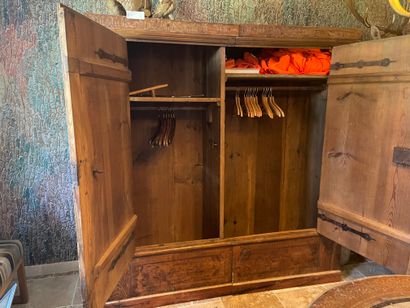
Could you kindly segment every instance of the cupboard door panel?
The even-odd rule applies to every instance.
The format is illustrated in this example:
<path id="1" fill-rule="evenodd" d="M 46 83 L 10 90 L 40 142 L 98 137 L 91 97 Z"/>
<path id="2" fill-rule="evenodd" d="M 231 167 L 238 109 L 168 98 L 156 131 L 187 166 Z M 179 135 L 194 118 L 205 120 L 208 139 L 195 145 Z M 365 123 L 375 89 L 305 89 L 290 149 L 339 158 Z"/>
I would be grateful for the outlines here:
<path id="1" fill-rule="evenodd" d="M 374 63 L 362 68 L 352 68 L 333 70 L 329 79 L 328 99 L 322 167 L 320 196 L 319 201 L 318 232 L 344 246 L 391 269 L 397 273 L 409 273 L 410 241 L 410 225 L 408 221 L 410 214 L 410 168 L 406 164 L 407 154 L 406 149 L 410 149 L 410 84 L 408 83 L 410 62 L 400 52 L 404 46 L 410 46 L 410 39 L 402 37 L 398 38 L 362 43 L 335 49 L 333 62 L 343 62 L 356 63 L 363 59 L 390 58 L 398 61 L 388 66 L 378 66 Z"/>
<path id="2" fill-rule="evenodd" d="M 127 53 L 125 41 L 117 35 L 77 13 L 62 6 L 59 10 L 60 29 L 65 77 L 65 92 L 71 163 L 73 167 L 73 175 L 78 181 L 74 183 L 75 199 L 75 209 L 79 252 L 80 270 L 83 298 L 87 307 L 102 307 L 108 298 L 126 269 L 134 253 L 136 216 L 133 211 L 131 183 L 130 113 L 128 99 L 128 83 L 130 75 L 126 65 Z M 101 49 L 107 54 L 101 56 L 97 54 Z"/>

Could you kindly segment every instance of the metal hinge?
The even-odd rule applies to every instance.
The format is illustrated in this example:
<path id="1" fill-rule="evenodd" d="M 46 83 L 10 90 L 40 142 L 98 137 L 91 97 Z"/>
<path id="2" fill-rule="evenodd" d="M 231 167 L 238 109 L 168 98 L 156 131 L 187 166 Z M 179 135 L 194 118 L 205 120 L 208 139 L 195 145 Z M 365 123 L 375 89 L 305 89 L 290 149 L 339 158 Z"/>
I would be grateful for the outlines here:
<path id="1" fill-rule="evenodd" d="M 386 67 L 390 65 L 392 63 L 397 61 L 392 60 L 388 58 L 385 58 L 381 60 L 371 61 L 367 61 L 361 60 L 356 62 L 350 63 L 343 63 L 337 62 L 331 65 L 331 70 L 338 70 L 346 68 L 358 68 L 360 69 L 364 67 L 373 66 L 379 66 Z"/>
<path id="2" fill-rule="evenodd" d="M 359 236 L 363 238 L 368 241 L 370 241 L 375 240 L 370 234 L 359 231 L 347 225 L 348 224 L 341 223 L 333 219 L 328 217 L 324 214 L 323 213 L 319 213 L 318 216 L 318 218 L 322 220 L 333 224 L 337 226 L 346 232 L 350 232 Z"/>
<path id="3" fill-rule="evenodd" d="M 99 56 L 100 59 L 106 59 L 110 60 L 115 63 L 120 63 L 124 65 L 124 66 L 128 66 L 128 60 L 124 58 L 118 56 L 114 54 L 111 54 L 103 50 L 104 49 L 99 48 L 95 53 Z"/>

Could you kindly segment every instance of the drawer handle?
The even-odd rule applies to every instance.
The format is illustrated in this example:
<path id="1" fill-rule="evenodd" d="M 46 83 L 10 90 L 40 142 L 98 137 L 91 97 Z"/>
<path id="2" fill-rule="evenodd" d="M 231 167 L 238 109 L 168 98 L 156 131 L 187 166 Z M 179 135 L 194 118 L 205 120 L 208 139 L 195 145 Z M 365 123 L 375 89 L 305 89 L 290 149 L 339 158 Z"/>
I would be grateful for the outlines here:
<path id="1" fill-rule="evenodd" d="M 399 147 L 395 147 L 393 153 L 393 161 L 394 163 L 403 167 L 410 167 L 410 150 L 409 148 Z"/>
<path id="2" fill-rule="evenodd" d="M 110 60 L 114 63 L 120 63 L 124 65 L 124 66 L 128 66 L 128 60 L 124 58 L 118 56 L 114 54 L 111 54 L 107 52 L 100 48 L 95 52 L 99 57 L 101 59 L 106 59 Z"/>
<path id="3" fill-rule="evenodd" d="M 331 65 L 331 70 L 338 70 L 346 68 L 357 68 L 362 69 L 363 67 L 374 66 L 379 66 L 386 67 L 390 65 L 392 63 L 397 61 L 392 60 L 388 58 L 385 58 L 381 60 L 371 61 L 367 61 L 361 60 L 356 62 L 350 63 L 343 63 L 337 62 Z"/>
<path id="4" fill-rule="evenodd" d="M 328 217 L 324 214 L 323 213 L 319 213 L 318 216 L 318 218 L 324 221 L 328 222 L 337 226 L 343 230 L 343 231 L 350 232 L 357 235 L 361 237 L 367 241 L 370 241 L 375 240 L 370 234 L 359 231 L 347 225 L 348 224 L 341 223 L 333 219 Z"/>

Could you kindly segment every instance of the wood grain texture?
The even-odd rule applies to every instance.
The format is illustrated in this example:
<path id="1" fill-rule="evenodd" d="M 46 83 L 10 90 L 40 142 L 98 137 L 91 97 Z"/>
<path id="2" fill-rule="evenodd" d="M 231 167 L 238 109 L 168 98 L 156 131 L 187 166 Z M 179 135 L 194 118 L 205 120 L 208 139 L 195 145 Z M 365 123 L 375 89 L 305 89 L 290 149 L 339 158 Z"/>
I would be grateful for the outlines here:
<path id="1" fill-rule="evenodd" d="M 202 238 L 218 238 L 220 234 L 220 217 L 221 213 L 220 206 L 220 188 L 221 182 L 220 165 L 221 155 L 220 157 L 221 145 L 221 141 L 220 136 L 221 132 L 220 127 L 221 121 L 220 119 L 221 115 L 219 107 L 211 106 L 203 113 L 204 131 L 203 137 L 204 151 L 204 179 L 203 202 L 203 212 L 202 221 L 203 231 Z"/>
<path id="2" fill-rule="evenodd" d="M 153 19 L 143 21 L 129 20 L 121 16 L 113 16 L 93 14 L 87 14 L 87 16 L 129 40 L 137 40 L 142 41 L 147 40 L 161 42 L 183 43 L 194 44 L 207 44 L 223 46 L 254 47 L 328 47 L 355 42 L 361 40 L 362 34 L 360 30 L 352 29 L 328 28 L 298 27 L 271 25 L 231 25 L 221 24 L 199 23 L 179 21 L 172 21 Z"/>
<path id="3" fill-rule="evenodd" d="M 178 243 L 167 245 L 157 245 L 137 249 L 135 257 L 126 276 L 125 275 L 110 300 L 125 305 L 129 302 L 141 303 L 147 300 L 151 305 L 162 298 L 168 300 L 183 298 L 188 301 L 197 297 L 216 296 L 221 292 L 225 294 L 240 292 L 295 286 L 301 283 L 316 283 L 316 277 L 335 280 L 340 279 L 337 262 L 337 250 L 335 245 L 325 238 L 318 236 L 314 229 L 286 232 L 282 232 L 240 237 L 229 239 L 214 239 L 188 243 Z M 331 270 L 336 270 L 329 275 Z"/>
<path id="4" fill-rule="evenodd" d="M 224 90 L 225 80 L 223 75 L 225 64 L 225 51 L 223 47 L 216 49 L 206 49 L 207 54 L 205 60 L 207 85 L 206 93 L 210 96 L 215 96 L 219 98 L 219 109 L 212 105 L 204 115 L 205 130 L 204 137 L 204 186 L 204 203 L 203 226 L 203 238 L 219 237 L 221 233 L 220 224 L 220 220 L 223 215 L 221 208 L 221 195 L 223 192 L 223 174 L 221 174 L 223 164 L 222 155 L 225 146 L 223 137 L 224 133 L 223 124 L 224 126 Z"/>
<path id="5" fill-rule="evenodd" d="M 129 62 L 129 66 L 133 73 L 133 79 L 130 85 L 131 90 L 135 90 L 161 84 L 168 84 L 168 87 L 156 91 L 158 96 L 195 96 L 209 98 L 219 98 L 220 94 L 220 76 L 216 76 L 216 68 L 220 73 L 220 67 L 216 66 L 220 64 L 219 51 L 218 47 L 185 45 L 163 44 L 136 42 L 128 42 Z"/>
<path id="6" fill-rule="evenodd" d="M 300 96 L 292 95 L 288 96 L 286 104 L 282 105 L 286 116 L 283 123 L 284 127 L 282 131 L 282 165 L 279 218 L 279 230 L 285 230 L 296 229 L 305 227 L 305 217 L 307 214 L 306 199 L 307 191 L 306 182 L 307 172 L 306 168 L 307 164 L 307 152 L 309 128 L 310 96 Z"/>
<path id="7" fill-rule="evenodd" d="M 408 104 L 410 89 L 400 73 L 409 69 L 408 59 L 398 52 L 409 41 L 406 37 L 346 46 L 334 51 L 334 61 L 358 61 L 368 55 L 369 60 L 393 56 L 396 61 L 391 66 L 381 67 L 348 68 L 332 73 L 330 77 L 333 81 L 329 88 L 322 170 L 319 210 L 336 221 L 344 223 L 360 232 L 368 233 L 374 240 L 367 241 L 356 234 L 342 230 L 329 222 L 318 220 L 318 231 L 338 243 L 387 267 L 397 273 L 409 273 L 409 264 L 410 250 L 408 246 L 410 227 L 408 223 L 408 214 L 410 170 L 393 162 L 394 147 L 408 148 L 410 144 L 409 131 L 410 108 Z M 393 78 L 389 84 L 383 81 L 383 76 L 391 74 Z M 340 84 L 338 75 L 344 75 L 344 81 Z M 361 81 L 367 80 L 371 74 L 371 83 Z"/>
<path id="8" fill-rule="evenodd" d="M 137 246 L 144 245 L 201 239 L 202 235 L 204 180 L 204 129 L 203 112 L 189 111 L 175 111 L 177 122 L 175 137 L 171 146 L 164 148 L 153 148 L 149 143 L 150 138 L 154 135 L 158 124 L 158 111 L 132 111 L 133 181 L 135 204 L 141 222 L 137 226 Z"/>
<path id="9" fill-rule="evenodd" d="M 319 260 L 318 255 L 320 241 L 317 237 L 313 239 L 308 239 L 294 240 L 291 242 L 265 243 L 239 246 L 234 248 L 233 255 L 234 262 L 233 277 L 233 282 L 240 282 L 282 276 L 306 273 L 315 271 L 317 269 Z"/>
<path id="10" fill-rule="evenodd" d="M 276 118 L 272 120 L 266 117 L 259 119 L 240 118 L 233 116 L 233 97 L 229 96 L 227 101 L 226 134 L 225 218 L 225 236 L 232 236 L 306 228 L 315 226 L 316 204 L 319 189 L 320 167 L 320 154 L 322 150 L 325 97 L 319 94 L 283 93 L 277 92 L 276 101 L 285 111 L 286 117 L 282 119 Z"/>
<path id="11" fill-rule="evenodd" d="M 296 287 L 318 284 L 337 282 L 341 280 L 341 273 L 338 271 L 327 271 L 308 274 L 282 277 L 241 283 L 225 284 L 187 290 L 140 297 L 129 298 L 124 300 L 114 300 L 107 303 L 104 307 L 116 307 L 120 308 L 129 307 L 157 307 L 165 305 L 175 304 L 223 296 L 248 293 L 253 292 L 261 292 L 271 290 Z"/>
<path id="12" fill-rule="evenodd" d="M 121 71 L 123 76 L 128 74 L 128 68 L 121 64 L 98 58 L 94 51 L 100 48 L 119 57 L 127 58 L 126 43 L 122 38 L 79 14 L 61 6 L 59 10 L 59 20 L 61 28 L 62 54 L 65 75 L 66 107 L 70 145 L 70 158 L 72 165 L 77 168 L 78 182 L 75 188 L 75 205 L 80 266 L 80 275 L 84 302 L 89 307 L 101 307 L 108 298 L 127 267 L 135 246 L 135 227 L 136 217 L 133 210 L 131 180 L 130 113 L 128 99 L 128 79 L 114 80 L 111 73 Z M 106 67 L 97 77 L 82 73 L 69 65 L 76 61 L 68 61 L 68 58 L 76 59 L 84 63 L 102 65 Z"/>
<path id="13" fill-rule="evenodd" d="M 311 305 L 312 308 L 343 307 L 359 308 L 364 307 L 374 307 L 378 308 L 387 307 L 408 307 L 410 303 L 410 277 L 396 275 L 398 276 L 390 276 L 370 277 L 356 281 L 346 283 L 329 290 L 314 301 Z"/>
<path id="14" fill-rule="evenodd" d="M 135 261 L 136 278 L 135 296 L 140 296 L 159 293 L 168 292 L 227 283 L 231 281 L 231 273 L 232 251 L 228 248 L 216 248 L 214 249 L 204 249 L 199 251 L 178 253 L 157 256 L 138 258 Z"/>

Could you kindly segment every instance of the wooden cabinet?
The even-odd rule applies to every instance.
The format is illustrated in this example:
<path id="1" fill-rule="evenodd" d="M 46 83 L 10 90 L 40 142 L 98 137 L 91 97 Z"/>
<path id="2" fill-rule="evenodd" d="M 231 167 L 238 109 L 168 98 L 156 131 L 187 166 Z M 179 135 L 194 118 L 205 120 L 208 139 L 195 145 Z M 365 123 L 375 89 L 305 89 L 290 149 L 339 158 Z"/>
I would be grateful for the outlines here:
<path id="1" fill-rule="evenodd" d="M 118 16 L 88 15 L 88 18 L 62 6 L 59 11 L 62 56 L 64 65 L 66 109 L 73 174 L 78 180 L 74 189 L 83 298 L 89 307 L 111 306 L 116 307 L 149 307 L 222 295 L 336 281 L 340 280 L 339 261 L 339 245 L 355 251 L 399 273 L 409 273 L 409 239 L 408 214 L 410 165 L 408 61 L 403 51 L 410 43 L 408 37 L 351 44 L 361 38 L 357 30 L 244 25 L 202 24 L 160 20 L 132 21 Z M 306 47 L 333 48 L 331 76 L 225 75 L 225 57 L 264 47 Z M 286 118 L 240 118 L 233 116 L 236 89 L 246 87 L 270 87 Z M 172 145 L 164 148 L 152 147 L 149 141 L 157 129 L 159 111 L 173 110 L 177 124 Z M 168 84 L 157 97 L 129 97 L 129 91 L 159 84 Z"/>

